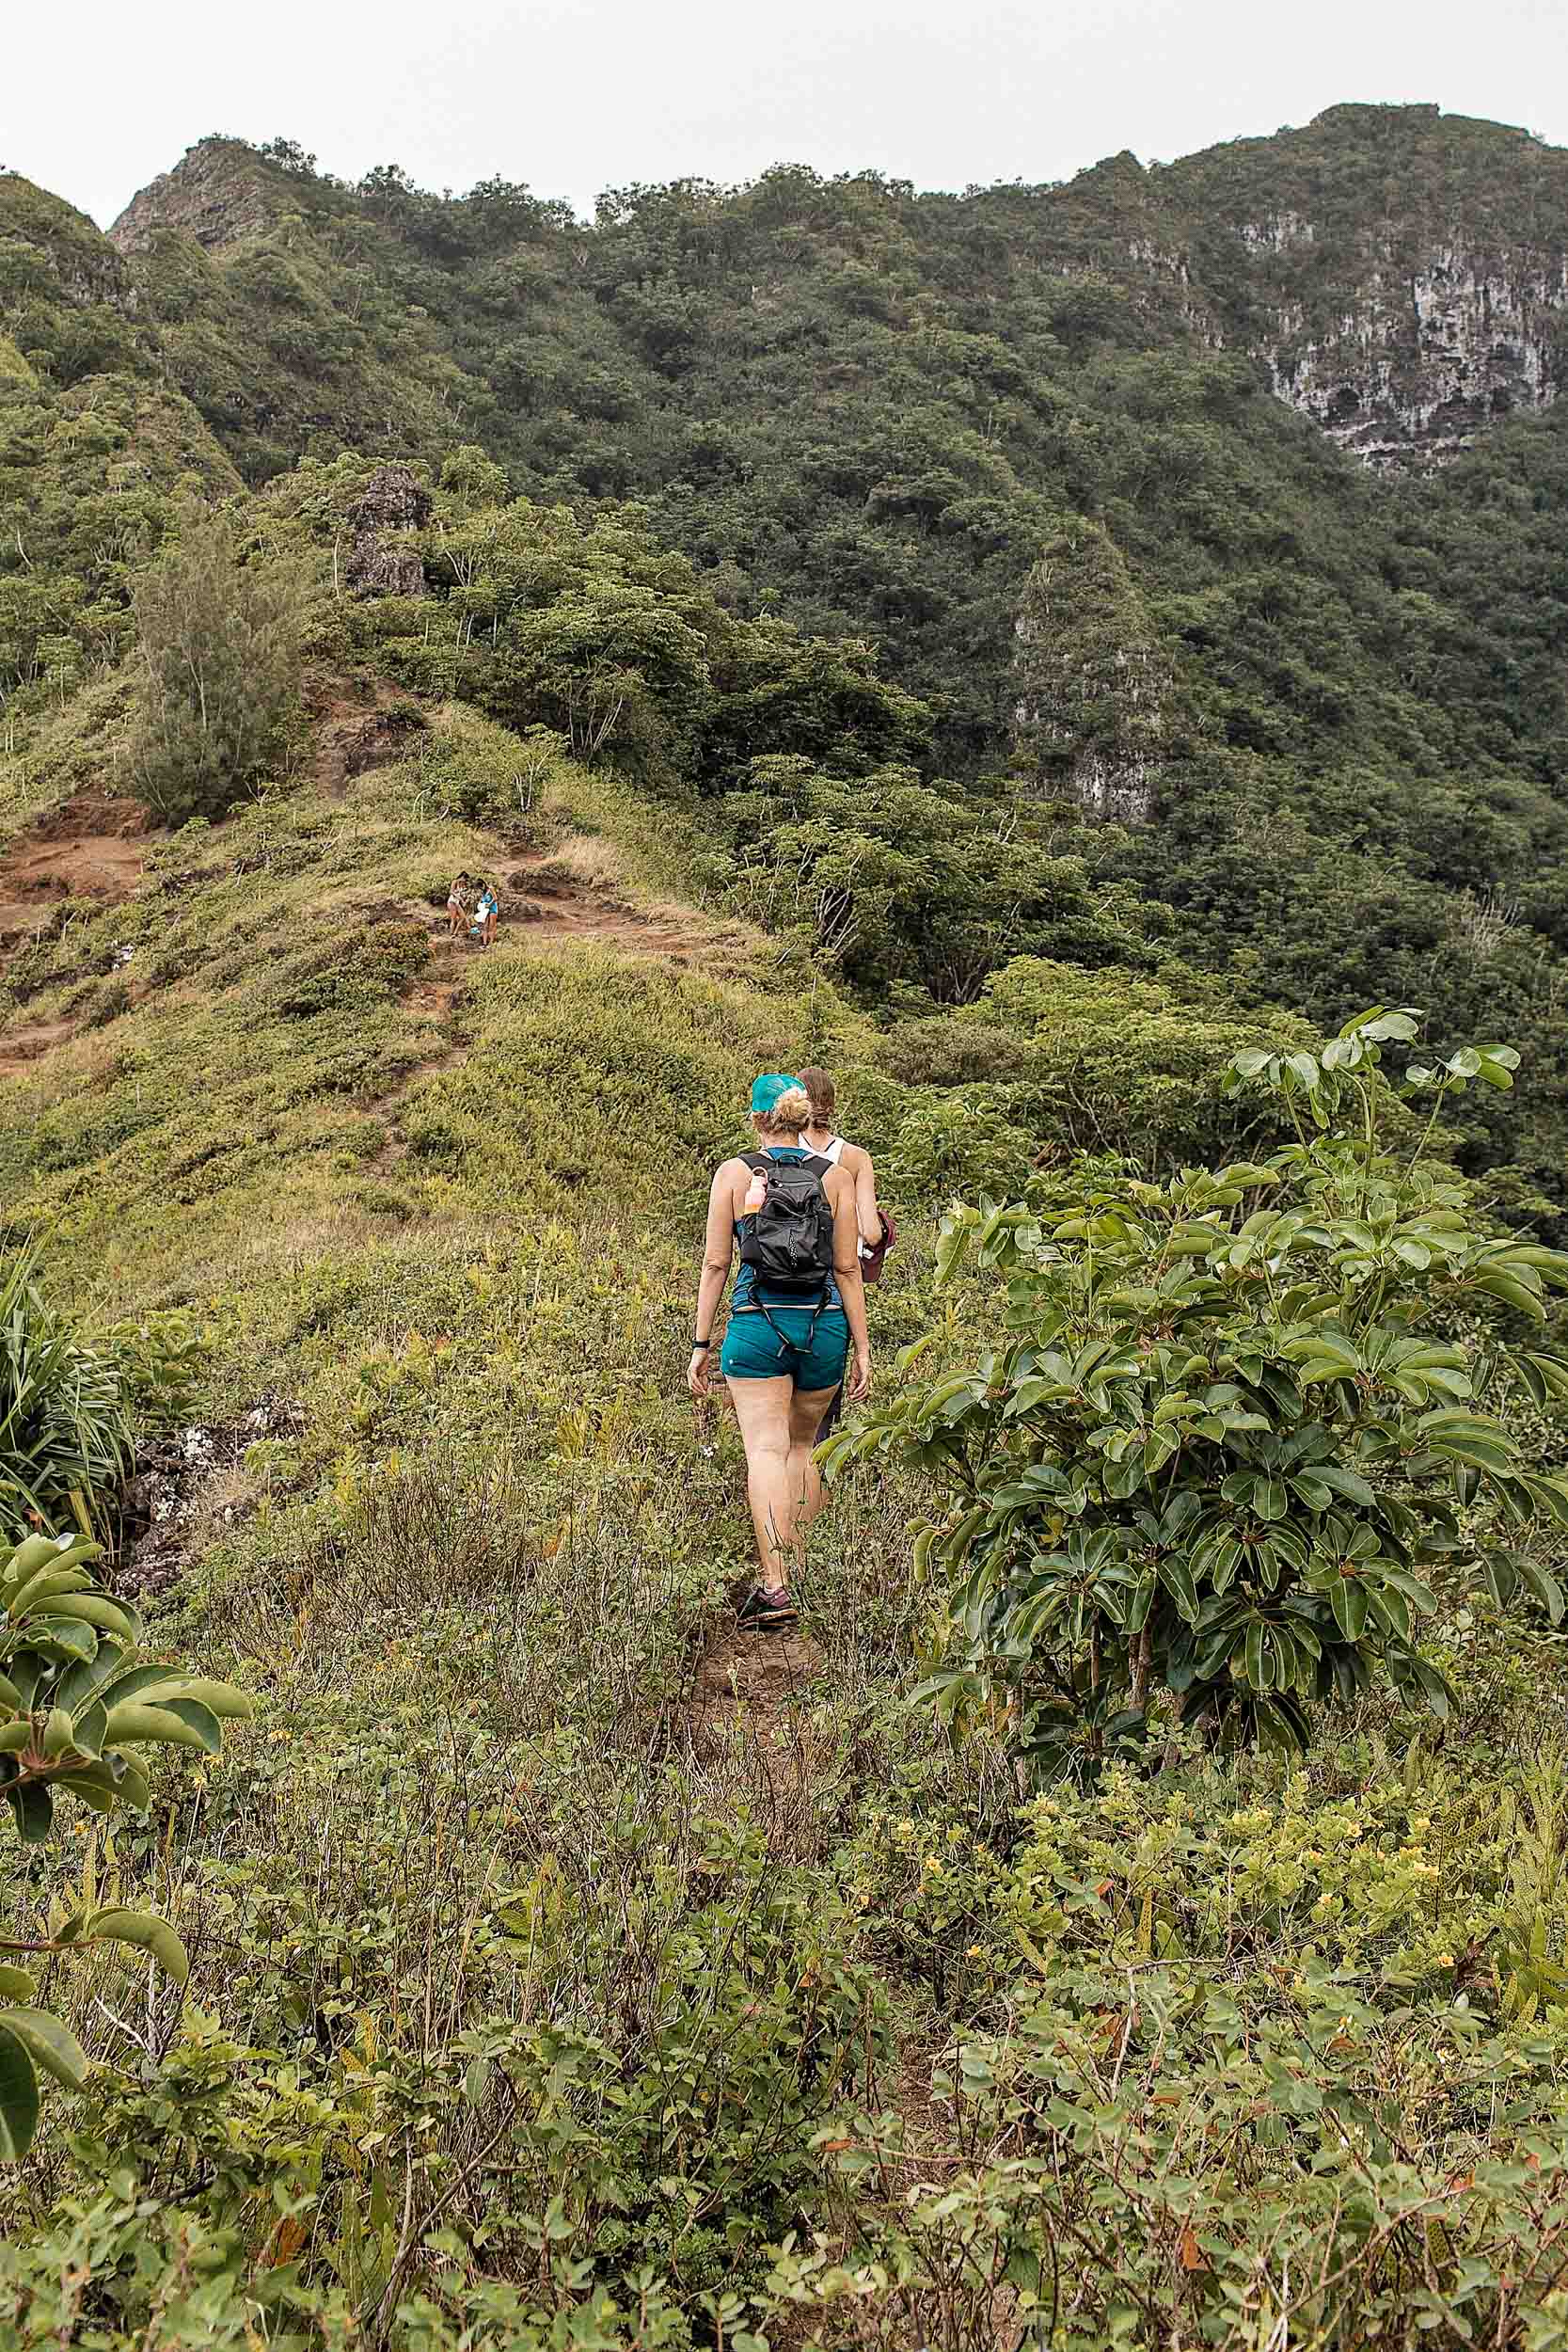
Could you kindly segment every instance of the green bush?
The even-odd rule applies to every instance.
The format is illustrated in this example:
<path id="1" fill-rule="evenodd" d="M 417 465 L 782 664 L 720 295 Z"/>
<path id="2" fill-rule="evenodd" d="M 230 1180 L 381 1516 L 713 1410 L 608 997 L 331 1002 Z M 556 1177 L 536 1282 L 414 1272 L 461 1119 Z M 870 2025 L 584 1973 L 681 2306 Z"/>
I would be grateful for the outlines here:
<path id="1" fill-rule="evenodd" d="M 939 1206 L 958 1197 L 1024 1197 L 1030 1182 L 1036 1144 L 1028 1128 L 1006 1116 L 1010 1099 L 1006 1091 L 976 1086 L 957 1088 L 937 1098 L 918 1102 L 904 1115 L 886 1171 L 897 1197 L 927 1206 Z"/>
<path id="2" fill-rule="evenodd" d="M 931 1474 L 938 1495 L 916 1544 L 917 1567 L 947 1580 L 948 1655 L 925 1686 L 949 1722 L 998 1709 L 1028 1769 L 1094 1772 L 1122 1744 L 1143 1740 L 1155 1693 L 1216 1737 L 1307 1741 L 1313 1703 L 1354 1696 L 1379 1670 L 1403 1696 L 1447 1713 L 1449 1687 L 1418 1645 L 1433 1564 L 1486 1585 L 1498 1608 L 1539 1602 L 1557 1622 L 1563 1596 L 1541 1558 L 1543 1537 L 1568 1519 L 1568 1483 L 1538 1473 L 1488 1402 L 1517 1383 L 1539 1403 L 1568 1394 L 1568 1361 L 1489 1332 L 1484 1349 L 1448 1337 L 1456 1309 L 1500 1308 L 1542 1323 L 1549 1290 L 1568 1288 L 1568 1256 L 1485 1228 L 1460 1183 L 1387 1150 L 1382 1048 L 1415 1039 L 1414 1018 L 1367 1014 L 1314 1054 L 1250 1048 L 1236 1060 L 1234 1089 L 1267 1089 L 1302 1136 L 1264 1163 L 1187 1170 L 1161 1184 L 1083 1174 L 1063 1180 L 1049 1208 L 959 1206 L 945 1220 L 942 1265 L 949 1276 L 971 1250 L 1006 1279 L 1006 1346 L 830 1442 L 832 1464 L 886 1452 Z M 1403 1089 L 1442 1104 L 1476 1077 L 1506 1088 L 1518 1057 L 1499 1047 L 1460 1051 L 1438 1071 L 1412 1065 Z"/>
<path id="3" fill-rule="evenodd" d="M 0 1292 L 0 1537 L 19 1538 L 31 1527 L 73 1518 L 86 1533 L 112 1505 L 130 1465 L 134 1430 L 138 1424 L 167 1425 L 190 1410 L 206 1350 L 189 1314 L 182 1311 L 152 1311 L 113 1323 L 94 1338 L 47 1305 L 37 1285 L 29 1255 L 12 1259 Z"/>
<path id="4" fill-rule="evenodd" d="M 1066 956 L 1097 967 L 1144 956 L 1142 930 L 1127 894 L 1094 888 L 1083 859 L 1052 853 L 1031 811 L 1014 802 L 941 781 L 927 786 L 911 769 L 886 766 L 850 781 L 816 771 L 805 756 L 776 755 L 752 760 L 745 787 L 728 799 L 737 867 L 731 901 L 754 921 L 800 939 L 812 958 L 868 991 L 915 982 L 943 1003 L 968 1004 L 998 966 L 1019 953 Z"/>
<path id="5" fill-rule="evenodd" d="M 230 1686 L 163 1666 L 133 1663 L 141 1625 L 134 1609 L 100 1591 L 88 1565 L 99 1548 L 80 1538 L 37 1534 L 9 1549 L 0 1565 L 0 1793 L 22 1842 L 36 1845 L 50 1838 L 56 1796 L 67 1793 L 97 1814 L 148 1810 L 149 1775 L 128 1748 L 150 1743 L 220 1752 L 222 1719 L 250 1714 L 250 1701 Z M 0 1994 L 16 2006 L 0 2009 L 0 2157 L 24 2154 L 39 2121 L 39 2070 L 76 2089 L 87 2075 L 87 2057 L 59 2018 L 32 2006 L 33 1974 L 8 1961 L 0 1962 Z M 90 1858 L 78 1899 L 56 1907 L 42 1935 L 0 1934 L 0 1954 L 72 1955 L 92 1943 L 118 1943 L 148 1951 L 167 1974 L 182 1982 L 188 1968 L 182 1945 L 166 1921 L 110 1899 L 99 1900 Z"/>
<path id="6" fill-rule="evenodd" d="M 123 1403 L 136 1425 L 166 1426 L 179 1422 L 194 1410 L 199 1376 L 207 1357 L 207 1349 L 187 1310 L 150 1311 L 115 1322 L 103 1333 L 103 1345 L 117 1368 Z"/>
<path id="7" fill-rule="evenodd" d="M 768 2285 L 825 2342 L 884 2347 L 1017 2340 L 1078 2352 L 1192 2343 L 1226 2352 L 1300 2342 L 1331 2352 L 1407 2352 L 1488 2344 L 1558 2351 L 1565 2340 L 1560 2239 L 1568 2166 L 1562 2011 L 1523 2034 L 1478 1993 L 1475 1957 L 1449 1924 L 1431 1929 L 1442 1855 L 1397 1774 L 1388 1789 L 1313 1812 L 1291 1791 L 1237 1806 L 1214 1777 L 1168 1792 L 1116 1773 L 1094 1804 L 1033 1808 L 999 1923 L 1014 1961 L 1005 2029 L 969 2031 L 933 2070 L 929 2125 L 894 2110 L 845 2112 L 820 2134 L 844 2177 L 834 2227 L 787 2243 Z M 1339 1962 L 1332 1934 L 1296 1890 L 1318 1877 L 1365 1895 L 1372 1931 Z M 1402 1932 L 1408 1960 L 1384 1982 L 1367 1947 L 1392 1948 Z M 1212 1922 L 1188 1958 L 1180 1928 L 1208 1911 Z"/>
<path id="8" fill-rule="evenodd" d="M 187 519 L 176 547 L 140 579 L 136 594 L 138 681 L 130 754 L 130 772 L 136 794 L 169 823 L 222 816 L 277 767 L 295 700 L 306 592 L 305 577 L 294 564 L 253 558 L 244 563 L 233 532 L 220 519 Z"/>
<path id="9" fill-rule="evenodd" d="M 1260 1041 L 1292 1033 L 1291 1015 L 1272 1009 L 1238 1013 L 1228 990 L 1175 963 L 1149 975 L 1113 966 L 1093 972 L 1038 956 L 1016 956 L 987 978 L 974 1003 L 900 1025 L 890 1039 L 894 1065 L 911 1081 L 947 1088 L 983 1087 L 991 1104 L 1032 1133 L 1041 1157 L 1055 1164 L 1071 1152 L 1129 1154 L 1147 1170 L 1227 1155 L 1289 1130 L 1275 1104 L 1227 1098 L 1221 1082 L 1231 1057 Z M 1291 1041 L 1309 1044 L 1312 1031 L 1303 1023 Z"/>

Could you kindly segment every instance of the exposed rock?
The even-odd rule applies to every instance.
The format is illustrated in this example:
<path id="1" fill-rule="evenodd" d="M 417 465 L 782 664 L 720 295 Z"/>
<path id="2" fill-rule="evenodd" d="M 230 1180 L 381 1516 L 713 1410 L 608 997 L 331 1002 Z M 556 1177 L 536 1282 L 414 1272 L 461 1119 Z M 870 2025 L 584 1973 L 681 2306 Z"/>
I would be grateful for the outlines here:
<path id="1" fill-rule="evenodd" d="M 388 463 L 378 468 L 347 513 L 356 533 L 421 527 L 428 521 L 433 508 L 432 497 L 407 466 Z"/>
<path id="2" fill-rule="evenodd" d="M 405 544 L 389 544 L 370 534 L 356 539 L 345 564 L 344 579 L 352 593 L 361 596 L 421 596 L 425 588 L 424 568 L 417 549 Z"/>
<path id="3" fill-rule="evenodd" d="M 1015 626 L 1014 751 L 1021 766 L 1035 772 L 1048 791 L 1076 800 L 1085 813 L 1096 818 L 1141 822 L 1152 816 L 1176 691 L 1171 664 L 1124 559 L 1101 525 L 1079 517 L 1058 532 L 1028 577 Z"/>
<path id="4" fill-rule="evenodd" d="M 112 225 L 107 234 L 122 255 L 145 250 L 160 230 L 183 230 L 210 251 L 231 246 L 267 228 L 275 215 L 277 203 L 249 151 L 242 145 L 220 139 L 206 139 L 188 150 L 180 163 L 138 192 Z"/>
<path id="5" fill-rule="evenodd" d="M 1391 254 L 1375 266 L 1354 302 L 1325 332 L 1312 334 L 1300 303 L 1286 304 L 1278 314 L 1280 335 L 1262 348 L 1276 394 L 1310 416 L 1339 444 L 1375 466 L 1440 461 L 1468 445 L 1477 432 L 1509 413 L 1544 408 L 1556 398 L 1563 372 L 1564 313 L 1568 311 L 1568 258 L 1539 263 L 1449 243 L 1424 257 L 1419 267 L 1403 273 Z"/>
<path id="6" fill-rule="evenodd" d="M 356 536 L 344 568 L 345 584 L 357 596 L 422 596 L 425 587 L 423 564 L 417 549 L 404 541 L 388 535 L 422 527 L 429 518 L 434 501 L 408 467 L 390 464 L 379 467 L 347 514 Z"/>
<path id="7" fill-rule="evenodd" d="M 1287 209 L 1260 223 L 1243 223 L 1239 232 L 1249 251 L 1276 253 L 1285 252 L 1299 245 L 1315 243 L 1317 233 L 1313 224 L 1292 209 Z"/>
<path id="8" fill-rule="evenodd" d="M 1085 815 L 1099 820 L 1139 823 L 1148 821 L 1153 812 L 1158 771 L 1152 761 L 1141 756 L 1112 761 L 1095 751 L 1080 753 L 1073 760 L 1067 776 L 1068 788 Z"/>
<path id="9" fill-rule="evenodd" d="M 1175 304 L 1189 328 L 1209 344 L 1256 356 L 1276 396 L 1308 416 L 1338 445 L 1372 466 L 1423 469 L 1450 458 L 1498 419 L 1549 406 L 1568 374 L 1568 157 L 1505 125 L 1470 123 L 1423 105 L 1333 107 L 1304 129 L 1208 151 L 1151 175 L 1129 251 L 1154 297 Z M 1272 181 L 1279 199 L 1264 208 L 1256 198 Z"/>
<path id="10" fill-rule="evenodd" d="M 341 744 L 342 774 L 347 779 L 399 760 L 406 755 L 411 739 L 425 731 L 426 722 L 413 705 L 400 704 L 374 713 L 344 738 Z"/>
<path id="11" fill-rule="evenodd" d="M 144 1440 L 137 1450 L 122 1509 L 123 1544 L 111 1579 L 116 1590 L 130 1597 L 162 1593 L 176 1582 L 187 1564 L 194 1530 L 216 1479 L 242 1460 L 248 1447 L 261 1439 L 293 1438 L 304 1427 L 304 1415 L 297 1406 L 270 1392 L 232 1421 L 221 1423 L 194 1423 L 169 1434 Z M 216 1524 L 232 1522 L 237 1504 L 216 1504 Z"/>

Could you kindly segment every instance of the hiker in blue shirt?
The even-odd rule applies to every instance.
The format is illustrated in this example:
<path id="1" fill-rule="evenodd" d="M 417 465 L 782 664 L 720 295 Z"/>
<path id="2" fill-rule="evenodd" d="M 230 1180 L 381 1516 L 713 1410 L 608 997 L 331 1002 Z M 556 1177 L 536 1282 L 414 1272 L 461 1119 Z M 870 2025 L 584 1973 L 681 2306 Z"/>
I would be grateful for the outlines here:
<path id="1" fill-rule="evenodd" d="M 811 1118 L 810 1101 L 795 1076 L 775 1073 L 759 1075 L 751 1092 L 752 1120 L 761 1149 L 725 1161 L 713 1177 L 689 1386 L 698 1399 L 708 1395 L 714 1323 L 738 1242 L 740 1260 L 721 1360 L 747 1454 L 749 1493 L 762 1579 L 741 1610 L 741 1621 L 762 1629 L 786 1628 L 795 1622 L 787 1577 L 824 1498 L 812 1453 L 823 1416 L 842 1382 L 852 1344 L 853 1365 L 846 1394 L 852 1403 L 869 1393 L 870 1371 L 854 1182 L 848 1173 L 801 1147 L 800 1133 Z"/>
<path id="2" fill-rule="evenodd" d="M 499 896 L 492 882 L 486 882 L 483 885 L 469 930 L 470 940 L 486 946 L 493 943 L 499 914 Z"/>

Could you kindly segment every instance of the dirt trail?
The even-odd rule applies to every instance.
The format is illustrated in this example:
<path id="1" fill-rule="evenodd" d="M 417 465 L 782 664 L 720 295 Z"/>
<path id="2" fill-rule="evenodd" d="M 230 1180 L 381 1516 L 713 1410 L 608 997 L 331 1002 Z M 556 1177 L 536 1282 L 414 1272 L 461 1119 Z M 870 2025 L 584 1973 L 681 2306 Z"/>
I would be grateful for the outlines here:
<path id="1" fill-rule="evenodd" d="M 549 948 L 578 943 L 625 947 L 634 953 L 666 959 L 684 968 L 694 960 L 690 932 L 669 919 L 642 914 L 572 876 L 556 852 L 546 850 L 527 853 L 504 874 L 512 896 L 502 911 L 502 926 L 514 926 L 513 944 Z"/>
<path id="2" fill-rule="evenodd" d="M 608 946 L 686 968 L 698 959 L 690 934 L 669 916 L 644 914 L 622 902 L 599 885 L 572 872 L 568 856 L 547 847 L 493 859 L 490 867 L 503 895 L 496 943 L 485 950 L 450 933 L 446 914 L 407 899 L 387 910 L 425 925 L 431 936 L 431 964 L 402 996 L 404 1008 L 426 1015 L 432 1025 L 431 1049 L 408 1069 L 396 1088 L 365 1105 L 366 1113 L 388 1123 L 388 1137 L 367 1171 L 384 1176 L 405 1155 L 406 1141 L 398 1120 L 398 1110 L 415 1087 L 465 1059 L 467 1046 L 452 1035 L 453 1013 L 465 992 L 470 968 L 488 954 L 551 953 L 571 946 Z"/>
<path id="3" fill-rule="evenodd" d="M 0 849 L 0 970 L 24 945 L 54 934 L 68 898 L 117 904 L 137 890 L 149 853 L 162 836 L 142 805 L 90 787 L 46 814 Z M 685 968 L 698 959 L 690 934 L 676 913 L 645 914 L 621 901 L 610 880 L 573 869 L 573 848 L 515 850 L 499 838 L 489 845 L 490 865 L 504 897 L 496 953 L 551 953 L 576 946 L 608 947 Z M 428 723 L 415 703 L 383 681 L 369 694 L 329 677 L 307 684 L 307 702 L 316 724 L 310 780 L 341 800 L 356 775 L 405 756 Z M 432 940 L 430 965 L 404 997 L 404 1005 L 431 1025 L 427 1051 L 414 1039 L 416 1057 L 394 1090 L 365 1107 L 388 1121 L 413 1086 L 463 1058 L 467 1046 L 453 1035 L 453 1013 L 466 989 L 469 961 L 483 951 L 449 934 L 444 914 L 405 901 L 389 910 L 425 924 Z M 0 1041 L 0 1078 L 17 1074 L 77 1033 L 76 1024 L 59 1021 L 14 1026 Z M 403 1139 L 395 1126 L 374 1167 L 381 1169 L 402 1156 Z"/>
<path id="4" fill-rule="evenodd" d="M 800 1703 L 823 1668 L 822 1653 L 809 1634 L 746 1631 L 732 1624 L 715 1634 L 704 1652 L 684 1717 L 696 1762 L 742 1785 L 753 1811 L 784 1851 L 795 1851 L 811 1842 L 815 1815 L 819 1740 Z"/>
<path id="5" fill-rule="evenodd" d="M 71 897 L 113 904 L 133 895 L 153 843 L 150 817 L 142 806 L 91 788 L 72 797 L 15 836 L 0 852 L 0 955 L 46 932 L 61 902 Z"/>
<path id="6" fill-rule="evenodd" d="M 74 1025 L 65 1020 L 56 1020 L 8 1033 L 0 1043 L 0 1077 L 15 1074 L 57 1044 L 65 1041 L 75 1034 Z"/>

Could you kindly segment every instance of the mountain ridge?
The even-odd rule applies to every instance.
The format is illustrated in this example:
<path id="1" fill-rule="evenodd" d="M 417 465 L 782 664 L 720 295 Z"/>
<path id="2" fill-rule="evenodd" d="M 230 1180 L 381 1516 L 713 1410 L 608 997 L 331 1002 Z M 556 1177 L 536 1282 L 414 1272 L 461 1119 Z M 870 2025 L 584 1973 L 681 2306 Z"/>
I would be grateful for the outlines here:
<path id="1" fill-rule="evenodd" d="M 1109 216 L 1132 198 L 1143 219 L 1124 256 L 1212 348 L 1237 347 L 1266 365 L 1275 394 L 1309 416 L 1338 443 L 1373 464 L 1440 463 L 1499 415 L 1548 406 L 1560 390 L 1568 305 L 1568 155 L 1521 130 L 1418 104 L 1382 107 L 1348 102 L 1324 109 L 1303 128 L 1226 142 L 1167 164 L 1144 165 L 1127 150 L 1063 181 L 1022 189 L 1048 240 L 1053 213 L 1064 215 L 1064 272 L 1073 216 L 1110 192 Z M 106 233 L 128 260 L 172 229 L 220 256 L 277 225 L 305 184 L 354 201 L 394 171 L 370 175 L 356 187 L 316 174 L 298 150 L 276 141 L 272 152 L 216 136 L 201 140 L 132 199 Z M 1394 150 L 1384 168 L 1403 175 L 1400 194 L 1421 198 L 1416 217 L 1348 233 L 1332 183 L 1336 151 L 1369 135 Z M 1478 201 L 1479 177 L 1465 156 L 1479 145 L 1518 163 L 1529 201 L 1528 231 L 1511 230 L 1486 203 L 1473 230 L 1462 215 Z M 832 184 L 881 184 L 921 203 L 977 206 L 1006 192 L 1002 183 L 949 198 L 874 175 L 842 174 Z M 1292 193 L 1271 207 L 1254 205 L 1248 168 L 1263 161 L 1284 164 Z M 548 203 L 538 208 L 562 235 L 592 238 L 595 230 Z M 1252 266 L 1223 290 L 1215 274 L 1235 279 L 1236 254 L 1216 255 L 1215 241 L 1229 236 Z M 713 190 L 705 182 L 673 181 L 671 188 L 702 187 L 722 205 L 760 183 Z"/>

